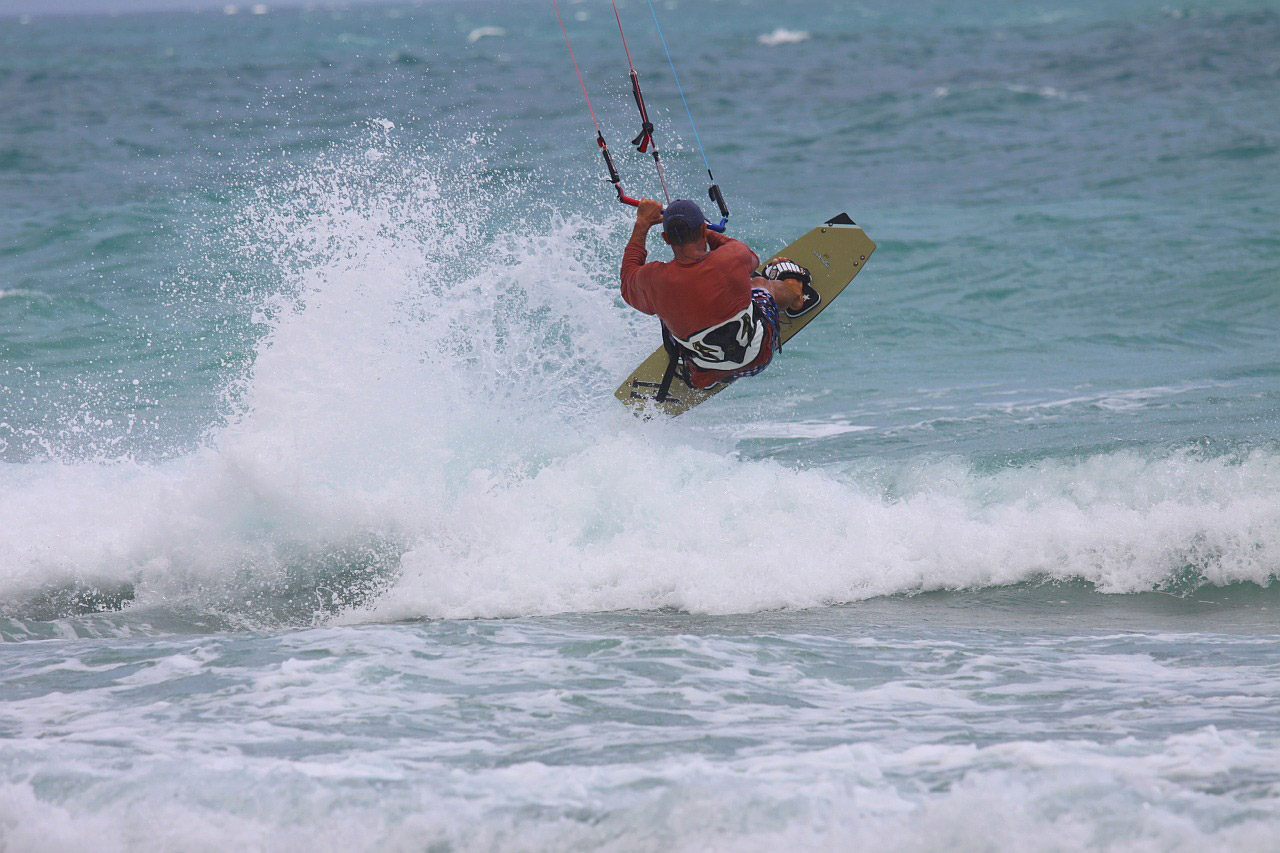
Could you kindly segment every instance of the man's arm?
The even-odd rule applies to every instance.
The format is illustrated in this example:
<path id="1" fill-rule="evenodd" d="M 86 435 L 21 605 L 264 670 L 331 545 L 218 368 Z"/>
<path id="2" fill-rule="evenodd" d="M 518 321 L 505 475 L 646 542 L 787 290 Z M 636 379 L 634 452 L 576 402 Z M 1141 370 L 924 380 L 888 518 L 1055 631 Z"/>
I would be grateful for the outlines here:
<path id="1" fill-rule="evenodd" d="M 758 256 L 745 244 L 735 239 L 708 229 L 706 233 L 708 246 L 711 251 L 731 247 L 730 251 L 741 255 L 744 268 L 749 276 L 760 263 Z"/>
<path id="2" fill-rule="evenodd" d="M 646 238 L 649 230 L 662 220 L 661 206 L 654 200 L 641 200 L 637 208 L 636 219 L 632 232 L 624 251 L 621 269 L 621 293 L 625 301 L 636 309 L 649 314 L 655 313 L 644 285 L 642 271 L 647 258 Z"/>
<path id="3" fill-rule="evenodd" d="M 760 263 L 759 259 L 752 250 L 740 241 L 717 232 L 711 231 L 709 228 L 706 233 L 709 250 L 715 250 L 727 246 L 739 245 L 745 257 L 750 258 L 749 264 L 750 270 L 754 270 Z"/>

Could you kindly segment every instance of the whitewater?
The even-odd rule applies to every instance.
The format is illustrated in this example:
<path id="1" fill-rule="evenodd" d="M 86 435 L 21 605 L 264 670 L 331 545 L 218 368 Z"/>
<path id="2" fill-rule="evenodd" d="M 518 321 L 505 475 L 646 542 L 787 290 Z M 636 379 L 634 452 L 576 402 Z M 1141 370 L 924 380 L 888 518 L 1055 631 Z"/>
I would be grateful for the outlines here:
<path id="1" fill-rule="evenodd" d="M 741 458 L 725 426 L 638 420 L 611 401 L 608 384 L 646 354 L 645 320 L 619 304 L 613 283 L 617 236 L 580 218 L 551 212 L 540 234 L 529 220 L 487 236 L 489 204 L 462 205 L 458 176 L 426 175 L 422 161 L 380 169 L 381 151 L 373 147 L 264 194 L 243 213 L 245 250 L 279 271 L 281 282 L 250 317 L 261 331 L 250 369 L 223 393 L 227 423 L 210 430 L 194 452 L 159 462 L 49 459 L 5 468 L 3 559 L 9 600 L 91 588 L 96 595 L 122 589 L 133 606 L 209 596 L 236 611 L 289 606 L 298 576 L 341 621 L 495 617 L 667 608 L 706 615 L 809 608 L 902 593 L 1079 579 L 1112 594 L 1165 589 L 1191 571 L 1205 584 L 1267 583 L 1280 558 L 1280 458 L 1262 447 L 1216 456 L 1181 447 L 1151 456 L 1128 451 L 1040 460 L 984 472 L 963 459 L 922 457 L 892 468 L 862 459 L 797 469 L 766 458 Z M 308 564 L 332 563 L 358 580 L 351 590 Z"/>
<path id="2" fill-rule="evenodd" d="M 1269 5 L 1089 4 L 1057 16 L 949 3 L 916 20 L 873 6 L 724 0 L 679 11 L 715 34 L 678 54 L 693 81 L 728 75 L 715 96 L 687 86 L 734 213 L 731 228 L 763 256 L 845 208 L 881 246 L 866 272 L 768 371 L 679 419 L 639 420 L 615 401 L 612 389 L 656 345 L 656 324 L 620 301 L 616 276 L 630 211 L 612 201 L 554 16 L 540 4 L 439 3 L 210 13 L 187 10 L 0 17 L 0 87 L 14 117 L 0 143 L 0 347 L 0 850 L 664 849 L 1267 850 L 1280 832 L 1280 659 L 1280 468 L 1276 192 L 1275 44 L 1280 18 Z M 626 77 L 616 73 L 609 6 L 579 2 L 566 17 L 612 138 L 630 138 Z M 659 46 L 634 38 L 673 178 L 701 194 L 701 168 Z M 646 159 L 628 153 L 623 170 L 637 193 L 657 193 Z M 641 33 L 648 7 L 622 5 Z"/>

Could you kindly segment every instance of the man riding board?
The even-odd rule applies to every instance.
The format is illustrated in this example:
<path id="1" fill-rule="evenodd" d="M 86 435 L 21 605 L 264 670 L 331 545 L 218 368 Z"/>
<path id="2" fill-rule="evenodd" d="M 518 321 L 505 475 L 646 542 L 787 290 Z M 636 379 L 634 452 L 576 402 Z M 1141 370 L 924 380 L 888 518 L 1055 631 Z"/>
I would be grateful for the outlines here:
<path id="1" fill-rule="evenodd" d="M 809 271 L 785 258 L 775 258 L 765 267 L 763 277 L 755 272 L 760 260 L 746 244 L 710 230 L 699 206 L 690 200 L 672 201 L 664 211 L 656 201 L 640 200 L 633 230 L 625 249 L 621 267 L 621 295 L 628 304 L 644 313 L 658 316 L 664 325 L 664 343 L 684 364 L 682 378 L 694 389 L 708 389 L 715 384 L 757 374 L 766 368 L 780 345 L 779 308 L 796 318 L 817 304 L 817 293 L 811 288 Z M 673 261 L 647 263 L 646 237 L 650 229 L 661 221 L 663 240 L 672 247 Z"/>

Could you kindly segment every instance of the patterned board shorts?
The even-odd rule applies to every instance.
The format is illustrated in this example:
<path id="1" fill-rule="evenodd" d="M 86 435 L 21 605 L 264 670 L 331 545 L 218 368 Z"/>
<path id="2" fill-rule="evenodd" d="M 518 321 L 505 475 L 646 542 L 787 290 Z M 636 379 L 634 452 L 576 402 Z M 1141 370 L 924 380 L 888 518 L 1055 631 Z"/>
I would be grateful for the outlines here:
<path id="1" fill-rule="evenodd" d="M 762 353 L 756 364 L 750 365 L 730 374 L 729 378 L 734 379 L 752 376 L 764 370 L 771 363 L 773 351 L 780 349 L 779 307 L 773 296 L 766 289 L 752 288 L 752 300 L 759 309 L 766 322 L 766 339 L 762 347 Z"/>

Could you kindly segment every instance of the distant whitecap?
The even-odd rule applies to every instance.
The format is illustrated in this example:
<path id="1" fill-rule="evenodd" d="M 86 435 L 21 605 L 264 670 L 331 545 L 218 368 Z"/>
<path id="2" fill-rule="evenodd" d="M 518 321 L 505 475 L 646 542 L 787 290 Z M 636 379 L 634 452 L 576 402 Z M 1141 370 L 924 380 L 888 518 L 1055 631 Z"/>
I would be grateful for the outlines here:
<path id="1" fill-rule="evenodd" d="M 256 4 L 251 9 L 251 13 L 254 15 L 264 15 L 268 13 L 269 9 L 267 5 L 263 4 Z"/>
<path id="2" fill-rule="evenodd" d="M 235 5 L 229 5 L 231 4 L 223 6 L 223 13 L 226 15 L 235 15 L 239 13 L 239 8 Z"/>
<path id="3" fill-rule="evenodd" d="M 757 36 L 757 42 L 763 46 L 772 47 L 781 45 L 801 43 L 810 39 L 812 35 L 807 31 L 799 31 L 779 28 L 770 33 Z"/>
<path id="4" fill-rule="evenodd" d="M 474 29 L 470 32 L 467 38 L 468 42 L 473 44 L 479 40 L 486 37 L 501 37 L 506 35 L 506 30 L 500 27 L 492 26 L 487 26 Z"/>
<path id="5" fill-rule="evenodd" d="M 1004 86 L 1006 90 L 1016 94 L 1033 95 L 1048 99 L 1057 99 L 1080 102 L 1085 102 L 1090 99 L 1087 95 L 1065 92 L 1054 87 L 1048 86 L 1035 87 L 1017 84 Z"/>

